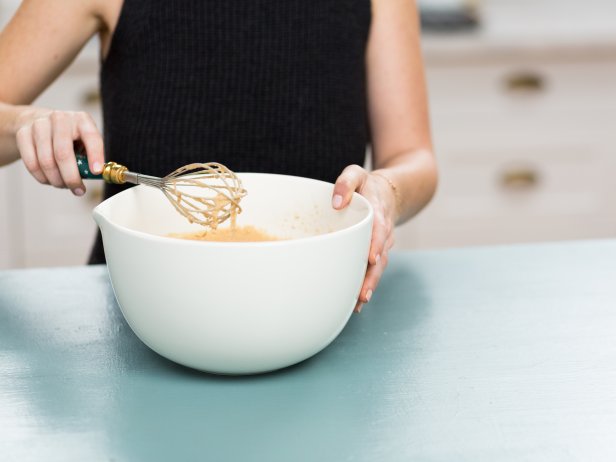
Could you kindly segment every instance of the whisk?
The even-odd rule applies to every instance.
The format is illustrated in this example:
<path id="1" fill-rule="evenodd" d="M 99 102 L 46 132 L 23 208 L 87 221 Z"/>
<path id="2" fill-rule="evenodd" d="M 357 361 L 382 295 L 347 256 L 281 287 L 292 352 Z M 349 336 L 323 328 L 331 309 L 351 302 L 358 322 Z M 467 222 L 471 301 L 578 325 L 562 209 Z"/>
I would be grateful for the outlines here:
<path id="1" fill-rule="evenodd" d="M 129 171 L 127 167 L 114 162 L 108 162 L 104 164 L 102 174 L 96 175 L 90 172 L 87 159 L 82 148 L 76 147 L 76 157 L 80 176 L 84 179 L 102 179 L 108 183 L 117 184 L 131 183 L 147 185 L 161 190 L 166 197 L 180 214 L 187 218 L 190 223 L 196 223 L 214 229 L 221 223 L 230 218 L 234 221 L 237 214 L 241 212 L 240 201 L 246 194 L 241 181 L 235 173 L 222 164 L 214 162 L 206 163 L 192 163 L 179 168 L 162 178 L 137 173 Z"/>

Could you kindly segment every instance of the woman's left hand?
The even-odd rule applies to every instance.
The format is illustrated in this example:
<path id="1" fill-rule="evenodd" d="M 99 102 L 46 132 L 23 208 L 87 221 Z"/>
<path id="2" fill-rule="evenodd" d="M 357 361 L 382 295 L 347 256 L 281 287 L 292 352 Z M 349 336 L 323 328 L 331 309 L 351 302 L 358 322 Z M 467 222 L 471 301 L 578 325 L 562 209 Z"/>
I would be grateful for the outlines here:
<path id="1" fill-rule="evenodd" d="M 355 311 L 360 312 L 363 304 L 369 302 L 388 263 L 388 253 L 394 243 L 394 229 L 397 218 L 397 198 L 393 185 L 384 175 L 377 172 L 371 173 L 356 164 L 346 167 L 336 181 L 332 199 L 332 204 L 334 208 L 339 210 L 345 208 L 351 201 L 353 192 L 357 192 L 365 197 L 373 205 L 374 215 L 371 243 L 366 274 L 359 296 Z"/>

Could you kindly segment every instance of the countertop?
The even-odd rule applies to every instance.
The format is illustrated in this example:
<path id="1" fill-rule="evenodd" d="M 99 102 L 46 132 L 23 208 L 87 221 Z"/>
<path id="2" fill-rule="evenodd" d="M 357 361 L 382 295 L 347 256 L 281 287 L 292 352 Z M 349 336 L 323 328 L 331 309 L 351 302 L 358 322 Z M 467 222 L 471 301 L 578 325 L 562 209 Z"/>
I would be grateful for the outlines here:
<path id="1" fill-rule="evenodd" d="M 171 363 L 149 350 L 131 332 L 117 307 L 104 266 L 0 271 L 0 455 L 3 461 L 167 461 L 172 460 L 273 461 L 611 461 L 616 460 L 616 264 L 616 240 L 535 245 L 395 253 L 378 291 L 360 315 L 354 315 L 340 336 L 323 352 L 300 364 L 275 373 L 248 377 L 221 377 L 198 372 Z"/>

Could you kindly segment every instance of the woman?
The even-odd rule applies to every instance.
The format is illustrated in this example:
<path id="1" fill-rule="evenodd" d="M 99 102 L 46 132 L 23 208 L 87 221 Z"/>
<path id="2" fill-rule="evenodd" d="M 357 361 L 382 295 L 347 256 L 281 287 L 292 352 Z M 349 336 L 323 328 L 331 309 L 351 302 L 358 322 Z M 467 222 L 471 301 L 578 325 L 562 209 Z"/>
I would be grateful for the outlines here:
<path id="1" fill-rule="evenodd" d="M 375 216 L 368 267 L 356 310 L 370 299 L 387 264 L 394 226 L 417 214 L 432 197 L 436 184 L 436 168 L 431 146 L 416 7 L 411 0 L 238 0 L 223 2 L 200 0 L 25 0 L 0 37 L 0 166 L 21 158 L 36 181 L 83 195 L 86 189 L 78 174 L 72 144 L 79 139 L 86 147 L 91 172 L 100 172 L 105 158 L 129 165 L 133 170 L 161 176 L 183 164 L 199 161 L 218 161 L 237 171 L 263 171 L 305 176 L 335 182 L 331 205 L 338 210 L 347 206 L 354 190 L 365 196 L 374 206 Z M 89 114 L 30 106 L 31 102 L 65 69 L 92 36 L 99 34 L 101 47 L 101 88 L 104 117 L 104 140 Z M 367 142 L 371 142 L 374 169 L 371 173 L 361 167 Z M 105 261 L 99 237 L 90 262 Z M 118 186 L 106 186 L 106 198 L 120 190 Z"/>

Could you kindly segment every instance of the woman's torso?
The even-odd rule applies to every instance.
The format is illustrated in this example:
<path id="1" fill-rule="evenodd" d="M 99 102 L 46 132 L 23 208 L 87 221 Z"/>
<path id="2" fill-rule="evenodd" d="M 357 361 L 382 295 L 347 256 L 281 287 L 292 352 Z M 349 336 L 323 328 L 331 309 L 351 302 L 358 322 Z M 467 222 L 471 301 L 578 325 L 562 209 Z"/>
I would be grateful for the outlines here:
<path id="1" fill-rule="evenodd" d="M 106 158 L 127 165 L 132 171 L 161 176 L 186 163 L 214 161 L 225 164 L 234 171 L 271 172 L 310 177 L 332 182 L 347 164 L 363 163 L 368 135 L 366 100 L 365 51 L 370 23 L 370 0 L 231 0 L 222 2 L 211 0 L 125 0 L 101 72 Z M 107 186 L 105 196 L 109 197 L 122 188 Z M 102 249 L 98 248 L 93 256 L 92 262 L 101 261 Z"/>

